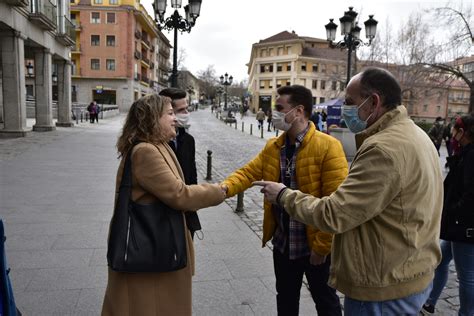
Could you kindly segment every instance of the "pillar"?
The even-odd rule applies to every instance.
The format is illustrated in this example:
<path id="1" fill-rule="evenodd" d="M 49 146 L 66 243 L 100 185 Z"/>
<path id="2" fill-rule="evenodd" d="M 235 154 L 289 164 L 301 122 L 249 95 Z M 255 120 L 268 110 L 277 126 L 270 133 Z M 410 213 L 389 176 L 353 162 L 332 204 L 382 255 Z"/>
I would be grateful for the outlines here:
<path id="1" fill-rule="evenodd" d="M 18 31 L 6 31 L 0 33 L 0 45 L 2 65 L 2 77 L 3 111 L 4 128 L 0 132 L 0 137 L 22 137 L 26 136 L 28 131 L 26 127 L 26 99 L 25 76 L 24 51 L 24 41 L 26 37 Z"/>
<path id="2" fill-rule="evenodd" d="M 58 121 L 56 122 L 56 126 L 65 127 L 70 127 L 74 126 L 71 120 L 71 62 L 64 60 L 58 62 L 57 66 L 58 90 Z"/>
<path id="3" fill-rule="evenodd" d="M 55 126 L 53 125 L 52 108 L 52 56 L 49 49 L 39 49 L 35 51 L 35 75 L 36 109 L 36 123 L 33 127 L 33 131 L 50 131 L 55 130 Z"/>

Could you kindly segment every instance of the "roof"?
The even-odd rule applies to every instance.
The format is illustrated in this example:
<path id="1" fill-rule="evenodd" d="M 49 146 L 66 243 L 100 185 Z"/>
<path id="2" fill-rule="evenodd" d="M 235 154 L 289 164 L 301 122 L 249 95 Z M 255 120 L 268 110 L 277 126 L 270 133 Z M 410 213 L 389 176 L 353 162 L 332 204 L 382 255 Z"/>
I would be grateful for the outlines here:
<path id="1" fill-rule="evenodd" d="M 329 48 L 320 48 L 304 47 L 301 56 L 318 58 L 336 60 L 345 60 L 347 57 L 347 52 L 344 50 L 335 49 Z"/>
<path id="2" fill-rule="evenodd" d="M 259 41 L 259 43 L 265 43 L 282 41 L 289 40 L 300 39 L 300 38 L 297 34 L 293 32 L 291 33 L 287 31 L 284 31 L 265 39 Z"/>

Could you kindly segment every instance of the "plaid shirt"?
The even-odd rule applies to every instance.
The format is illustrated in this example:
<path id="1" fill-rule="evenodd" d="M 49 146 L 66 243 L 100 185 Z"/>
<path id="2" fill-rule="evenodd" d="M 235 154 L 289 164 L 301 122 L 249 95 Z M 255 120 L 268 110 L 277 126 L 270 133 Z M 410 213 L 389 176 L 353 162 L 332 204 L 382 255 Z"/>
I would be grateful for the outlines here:
<path id="1" fill-rule="evenodd" d="M 277 227 L 273 236 L 272 242 L 273 246 L 283 254 L 287 248 L 289 252 L 289 258 L 292 260 L 311 255 L 310 254 L 310 249 L 307 243 L 306 230 L 305 224 L 299 222 L 290 217 L 288 227 L 285 227 L 284 222 L 284 216 L 288 216 L 285 210 L 279 206 L 273 205 L 272 208 L 277 221 Z M 280 150 L 280 179 L 281 183 L 285 183 L 285 175 L 289 170 L 290 176 L 290 182 L 289 187 L 292 189 L 298 189 L 296 174 L 296 158 L 302 142 L 309 129 L 309 123 L 305 130 L 304 130 L 296 136 L 295 149 L 291 162 L 291 166 L 287 166 L 286 148 L 288 141 L 286 143 Z"/>

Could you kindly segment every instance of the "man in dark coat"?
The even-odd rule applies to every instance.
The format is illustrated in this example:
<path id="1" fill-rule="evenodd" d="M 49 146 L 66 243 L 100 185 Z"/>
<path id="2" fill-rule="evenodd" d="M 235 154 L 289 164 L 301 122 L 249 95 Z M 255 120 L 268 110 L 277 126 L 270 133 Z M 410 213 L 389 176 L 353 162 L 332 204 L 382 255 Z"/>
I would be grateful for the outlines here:
<path id="1" fill-rule="evenodd" d="M 190 127 L 189 120 L 188 104 L 185 91 L 175 88 L 166 88 L 158 94 L 164 96 L 171 98 L 173 109 L 177 119 L 177 135 L 176 139 L 172 140 L 169 144 L 174 151 L 180 164 L 187 185 L 197 184 L 197 177 L 195 157 L 195 141 L 193 136 L 189 134 L 185 129 Z M 191 233 L 191 236 L 194 237 L 194 232 L 201 229 L 201 225 L 198 217 L 197 212 L 185 212 L 187 226 Z"/>

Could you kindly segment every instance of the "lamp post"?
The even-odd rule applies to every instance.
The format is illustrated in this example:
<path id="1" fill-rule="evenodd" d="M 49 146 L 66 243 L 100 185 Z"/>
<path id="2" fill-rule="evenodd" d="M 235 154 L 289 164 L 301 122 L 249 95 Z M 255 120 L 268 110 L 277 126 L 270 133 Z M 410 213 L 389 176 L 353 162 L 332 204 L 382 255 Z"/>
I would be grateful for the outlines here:
<path id="1" fill-rule="evenodd" d="M 225 73 L 225 75 L 221 75 L 220 78 L 220 84 L 224 86 L 224 111 L 228 110 L 227 109 L 227 87 L 231 85 L 233 80 L 233 77 L 228 75 L 228 73 Z"/>
<path id="2" fill-rule="evenodd" d="M 349 7 L 349 11 L 344 11 L 344 16 L 339 19 L 341 26 L 341 34 L 345 38 L 334 44 L 337 26 L 331 18 L 329 23 L 325 25 L 327 35 L 327 39 L 330 43 L 330 47 L 333 48 L 348 49 L 347 76 L 346 83 L 346 87 L 351 77 L 351 60 L 352 52 L 356 50 L 359 45 L 370 45 L 375 36 L 376 31 L 376 27 L 378 23 L 373 17 L 373 15 L 369 15 L 369 19 L 364 22 L 366 35 L 368 42 L 366 43 L 360 39 L 360 33 L 361 29 L 358 25 L 356 18 L 358 14 L 357 12 L 353 10 L 353 7 Z"/>
<path id="3" fill-rule="evenodd" d="M 34 67 L 31 62 L 28 62 L 27 66 L 26 64 L 27 73 L 27 77 L 31 78 L 32 76 L 33 78 L 34 72 Z"/>
<path id="4" fill-rule="evenodd" d="M 177 62 L 178 30 L 181 32 L 190 32 L 200 14 L 200 11 L 202 0 L 188 0 L 189 4 L 184 7 L 185 17 L 181 16 L 178 11 L 182 4 L 182 0 L 171 0 L 171 7 L 175 9 L 173 15 L 165 19 L 164 17 L 168 0 L 154 0 L 153 6 L 155 14 L 155 19 L 160 30 L 164 29 L 169 31 L 174 30 L 173 60 L 173 68 L 171 76 L 171 83 L 172 87 L 177 87 L 177 77 L 178 79 Z"/>

